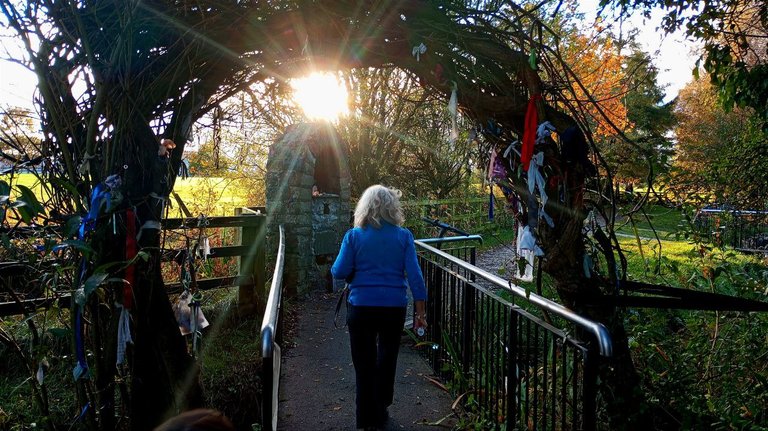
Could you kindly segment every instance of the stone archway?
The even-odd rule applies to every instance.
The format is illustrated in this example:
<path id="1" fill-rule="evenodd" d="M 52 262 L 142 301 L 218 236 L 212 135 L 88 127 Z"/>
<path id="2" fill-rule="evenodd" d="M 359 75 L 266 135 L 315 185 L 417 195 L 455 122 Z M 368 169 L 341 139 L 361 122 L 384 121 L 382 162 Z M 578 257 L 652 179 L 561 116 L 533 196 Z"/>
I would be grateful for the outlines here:
<path id="1" fill-rule="evenodd" d="M 284 224 L 286 245 L 284 284 L 288 295 L 298 295 L 306 293 L 314 287 L 324 286 L 329 287 L 328 271 L 339 248 L 344 234 L 350 225 L 350 177 L 346 155 L 337 133 L 330 125 L 318 123 L 303 123 L 287 127 L 284 135 L 271 146 L 267 163 L 266 192 L 268 223 L 268 241 L 273 245 L 277 243 L 279 225 Z"/>

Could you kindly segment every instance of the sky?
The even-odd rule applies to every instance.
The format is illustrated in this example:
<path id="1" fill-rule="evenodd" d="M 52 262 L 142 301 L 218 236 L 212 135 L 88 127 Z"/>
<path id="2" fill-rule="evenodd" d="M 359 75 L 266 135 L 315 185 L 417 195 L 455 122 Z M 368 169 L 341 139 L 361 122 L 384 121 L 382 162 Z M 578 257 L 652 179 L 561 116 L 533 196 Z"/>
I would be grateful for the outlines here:
<path id="1" fill-rule="evenodd" d="M 698 52 L 700 44 L 686 38 L 681 31 L 667 35 L 659 28 L 663 14 L 660 10 L 652 13 L 650 19 L 645 19 L 639 14 L 634 14 L 623 26 L 625 32 L 631 28 L 639 29 L 638 40 L 643 50 L 651 55 L 652 60 L 659 72 L 658 77 L 658 84 L 665 88 L 666 95 L 665 102 L 672 100 L 685 85 L 693 79 L 692 71 L 699 56 Z M 579 9 L 584 13 L 587 25 L 594 23 L 599 0 L 579 0 Z M 610 17 L 611 13 L 607 11 L 603 13 L 604 17 Z"/>
<path id="2" fill-rule="evenodd" d="M 633 26 L 639 29 L 639 42 L 645 51 L 651 53 L 655 65 L 659 71 L 659 83 L 667 88 L 665 102 L 673 99 L 681 88 L 692 79 L 692 72 L 697 56 L 692 50 L 696 46 L 690 41 L 686 41 L 682 34 L 674 34 L 667 36 L 657 29 L 662 13 L 655 13 L 649 22 L 638 16 L 633 16 L 624 27 Z M 0 106 L 18 106 L 31 108 L 36 80 L 34 74 L 21 66 L 3 59 L 0 63 Z M 598 0 L 584 0 L 579 2 L 580 9 L 585 13 L 588 24 L 594 21 Z M 5 58 L 5 47 L 10 48 L 13 44 L 13 40 L 3 39 L 0 43 L 0 56 Z"/>

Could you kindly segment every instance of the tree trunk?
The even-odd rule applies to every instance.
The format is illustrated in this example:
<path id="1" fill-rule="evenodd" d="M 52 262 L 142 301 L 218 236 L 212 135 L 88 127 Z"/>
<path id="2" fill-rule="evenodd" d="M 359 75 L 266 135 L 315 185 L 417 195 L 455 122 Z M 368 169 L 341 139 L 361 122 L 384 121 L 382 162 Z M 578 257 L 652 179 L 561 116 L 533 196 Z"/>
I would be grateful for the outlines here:
<path id="1" fill-rule="evenodd" d="M 132 379 L 131 408 L 132 430 L 150 430 L 164 420 L 189 408 L 203 406 L 202 393 L 199 383 L 199 368 L 187 351 L 187 344 L 180 332 L 159 271 L 159 253 L 153 252 L 148 262 L 139 264 L 134 292 L 135 298 L 135 309 L 133 313 L 135 324 L 134 351 L 131 366 Z"/>
<path id="2" fill-rule="evenodd" d="M 606 294 L 613 295 L 616 284 L 615 264 L 611 245 L 602 232 L 596 232 L 593 237 L 606 239 L 599 244 L 607 251 L 608 281 L 595 274 L 584 274 L 585 245 L 584 223 L 586 216 L 584 209 L 585 174 L 591 170 L 586 162 L 568 159 L 552 148 L 544 148 L 548 153 L 546 158 L 557 172 L 563 172 L 565 195 L 563 203 L 557 204 L 550 199 L 545 210 L 555 219 L 555 227 L 549 228 L 545 223 L 540 227 L 541 239 L 546 254 L 542 262 L 542 269 L 554 278 L 556 289 L 564 305 L 582 315 L 605 325 L 610 334 L 613 348 L 613 356 L 602 360 L 599 369 L 599 380 L 598 389 L 603 400 L 611 430 L 645 430 L 652 423 L 649 409 L 645 408 L 646 402 L 640 388 L 640 379 L 632 361 L 626 332 L 623 323 L 622 313 L 614 307 L 608 306 L 594 307 L 595 300 Z M 547 196 L 559 196 L 557 185 L 548 184 Z M 586 154 L 586 149 L 580 150 L 569 148 L 562 150 L 562 154 Z M 567 142 L 563 140 L 562 145 L 587 145 L 578 140 Z M 593 335 L 577 334 L 581 339 L 588 339 Z"/>

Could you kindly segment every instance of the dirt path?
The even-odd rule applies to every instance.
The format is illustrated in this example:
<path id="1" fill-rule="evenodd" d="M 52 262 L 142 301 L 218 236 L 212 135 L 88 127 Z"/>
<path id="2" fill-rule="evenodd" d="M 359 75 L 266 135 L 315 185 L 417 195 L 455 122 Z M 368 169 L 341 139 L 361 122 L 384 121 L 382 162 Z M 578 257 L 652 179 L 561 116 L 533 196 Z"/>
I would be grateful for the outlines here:
<path id="1" fill-rule="evenodd" d="M 290 314 L 297 316 L 290 344 L 284 350 L 280 392 L 278 429 L 286 431 L 355 430 L 355 393 L 354 371 L 350 354 L 347 328 L 336 329 L 333 323 L 337 294 L 312 293 L 310 297 L 291 305 L 296 312 Z M 390 409 L 390 419 L 386 430 L 431 430 L 452 428 L 455 422 L 450 408 L 452 401 L 450 395 L 430 381 L 433 372 L 412 346 L 411 338 L 403 336 L 395 385 L 395 400 Z"/>

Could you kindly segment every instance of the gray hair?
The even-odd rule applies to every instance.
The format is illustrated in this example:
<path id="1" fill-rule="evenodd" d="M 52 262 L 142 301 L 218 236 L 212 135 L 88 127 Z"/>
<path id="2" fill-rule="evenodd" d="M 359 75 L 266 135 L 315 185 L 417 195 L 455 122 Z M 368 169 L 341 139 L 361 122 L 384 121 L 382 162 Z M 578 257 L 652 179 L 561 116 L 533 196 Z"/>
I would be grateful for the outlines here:
<path id="1" fill-rule="evenodd" d="M 394 225 L 401 225 L 404 221 L 404 217 L 400 201 L 401 194 L 400 190 L 379 185 L 373 185 L 366 189 L 360 198 L 355 208 L 354 221 L 355 227 L 364 227 L 370 225 L 376 228 L 380 228 L 382 219 Z"/>

